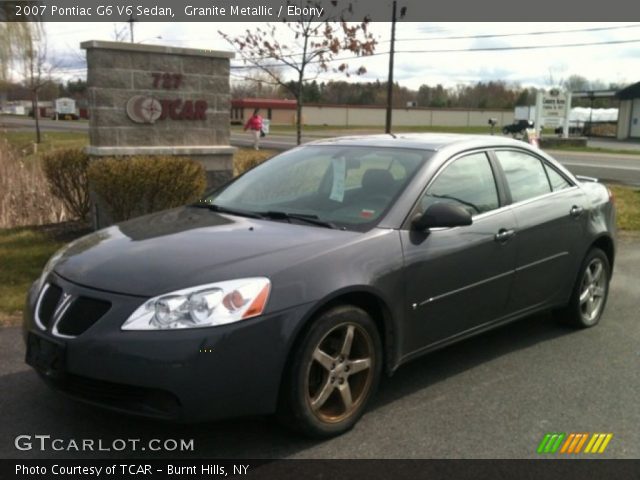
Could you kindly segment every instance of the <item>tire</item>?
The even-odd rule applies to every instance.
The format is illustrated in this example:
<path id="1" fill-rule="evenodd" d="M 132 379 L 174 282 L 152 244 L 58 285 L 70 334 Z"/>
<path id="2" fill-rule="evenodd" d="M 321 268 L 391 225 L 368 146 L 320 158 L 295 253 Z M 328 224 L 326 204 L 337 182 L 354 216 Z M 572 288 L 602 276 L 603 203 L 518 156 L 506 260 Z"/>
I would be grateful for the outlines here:
<path id="1" fill-rule="evenodd" d="M 502 130 L 502 133 L 505 135 L 509 134 L 510 132 L 508 128 L 506 127 L 505 126 Z"/>
<path id="2" fill-rule="evenodd" d="M 369 315 L 360 308 L 345 305 L 330 309 L 317 318 L 294 349 L 290 364 L 286 372 L 280 396 L 279 420 L 287 426 L 310 437 L 325 438 L 342 434 L 352 428 L 363 414 L 378 385 L 382 368 L 382 349 L 377 327 Z M 347 332 L 351 340 L 347 341 Z"/>
<path id="3" fill-rule="evenodd" d="M 597 248 L 592 248 L 587 254 L 581 265 L 572 293 L 571 298 L 566 307 L 556 312 L 556 316 L 562 323 L 579 328 L 589 328 L 598 324 L 605 308 L 609 290 L 609 285 L 611 274 L 611 268 L 608 258 L 604 252 Z"/>

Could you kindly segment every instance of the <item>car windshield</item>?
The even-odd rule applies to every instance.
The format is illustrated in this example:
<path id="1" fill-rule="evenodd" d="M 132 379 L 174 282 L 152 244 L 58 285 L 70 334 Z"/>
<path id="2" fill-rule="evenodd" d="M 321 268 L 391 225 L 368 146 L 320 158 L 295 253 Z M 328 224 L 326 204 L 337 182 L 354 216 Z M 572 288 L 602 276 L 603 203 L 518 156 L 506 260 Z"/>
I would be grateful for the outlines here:
<path id="1" fill-rule="evenodd" d="M 395 148 L 326 146 L 307 146 L 283 153 L 254 168 L 227 185 L 203 199 L 199 204 L 208 205 L 222 212 L 242 214 L 276 220 L 365 231 L 375 226 L 390 207 L 420 166 L 432 153 L 427 151 Z"/>

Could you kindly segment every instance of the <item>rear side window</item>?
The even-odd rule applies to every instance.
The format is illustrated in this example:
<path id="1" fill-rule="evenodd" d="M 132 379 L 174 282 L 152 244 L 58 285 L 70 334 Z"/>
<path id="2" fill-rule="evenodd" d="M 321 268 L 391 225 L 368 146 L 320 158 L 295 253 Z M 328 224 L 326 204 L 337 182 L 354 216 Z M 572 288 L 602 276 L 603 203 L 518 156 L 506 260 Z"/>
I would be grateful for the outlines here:
<path id="1" fill-rule="evenodd" d="M 550 183 L 553 191 L 557 191 L 571 187 L 571 184 L 553 168 L 545 164 L 544 166 Z"/>
<path id="2" fill-rule="evenodd" d="M 550 184 L 542 162 L 537 158 L 524 152 L 512 151 L 496 151 L 495 153 L 505 174 L 512 198 L 513 202 L 518 202 L 546 194 L 551 192 Z"/>
<path id="3" fill-rule="evenodd" d="M 465 208 L 472 216 L 495 209 L 499 207 L 498 195 L 495 181 L 489 161 L 485 153 L 477 153 L 456 159 L 440 173 L 429 187 L 421 201 L 421 207 L 423 212 L 430 206 L 436 203 L 447 202 Z"/>

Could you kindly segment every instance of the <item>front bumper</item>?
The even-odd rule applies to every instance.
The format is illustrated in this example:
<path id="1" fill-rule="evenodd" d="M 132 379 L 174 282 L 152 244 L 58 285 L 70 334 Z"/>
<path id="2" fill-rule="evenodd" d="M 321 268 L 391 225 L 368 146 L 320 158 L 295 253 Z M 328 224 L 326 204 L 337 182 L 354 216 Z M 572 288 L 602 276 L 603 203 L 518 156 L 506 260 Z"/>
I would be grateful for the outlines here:
<path id="1" fill-rule="evenodd" d="M 39 348 L 39 343 L 56 343 L 65 354 L 55 372 L 38 365 L 34 367 L 53 388 L 84 401 L 120 411 L 180 421 L 198 421 L 245 415 L 274 413 L 276 407 L 282 372 L 293 341 L 310 305 L 305 305 L 237 323 L 217 327 L 166 331 L 121 331 L 120 326 L 145 299 L 88 289 L 52 275 L 49 281 L 73 296 L 86 296 L 110 302 L 112 306 L 106 314 L 84 332 L 73 338 L 62 338 L 52 333 L 50 325 L 44 330 L 35 322 L 34 315 L 38 292 L 29 291 L 24 317 L 24 339 L 31 338 L 30 350 Z"/>

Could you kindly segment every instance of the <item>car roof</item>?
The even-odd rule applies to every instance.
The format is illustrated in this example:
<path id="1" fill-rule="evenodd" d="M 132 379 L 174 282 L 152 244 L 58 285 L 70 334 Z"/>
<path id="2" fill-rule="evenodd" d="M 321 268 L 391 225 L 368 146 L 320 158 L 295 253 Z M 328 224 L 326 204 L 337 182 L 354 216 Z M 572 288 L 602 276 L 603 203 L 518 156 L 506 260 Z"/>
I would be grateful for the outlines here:
<path id="1" fill-rule="evenodd" d="M 508 146 L 528 148 L 528 143 L 499 135 L 483 135 L 440 133 L 395 133 L 393 134 L 383 134 L 348 136 L 323 139 L 308 143 L 306 145 L 358 146 L 377 147 L 387 147 L 408 148 L 435 151 L 439 151 L 446 147 L 458 147 L 462 149 Z"/>

